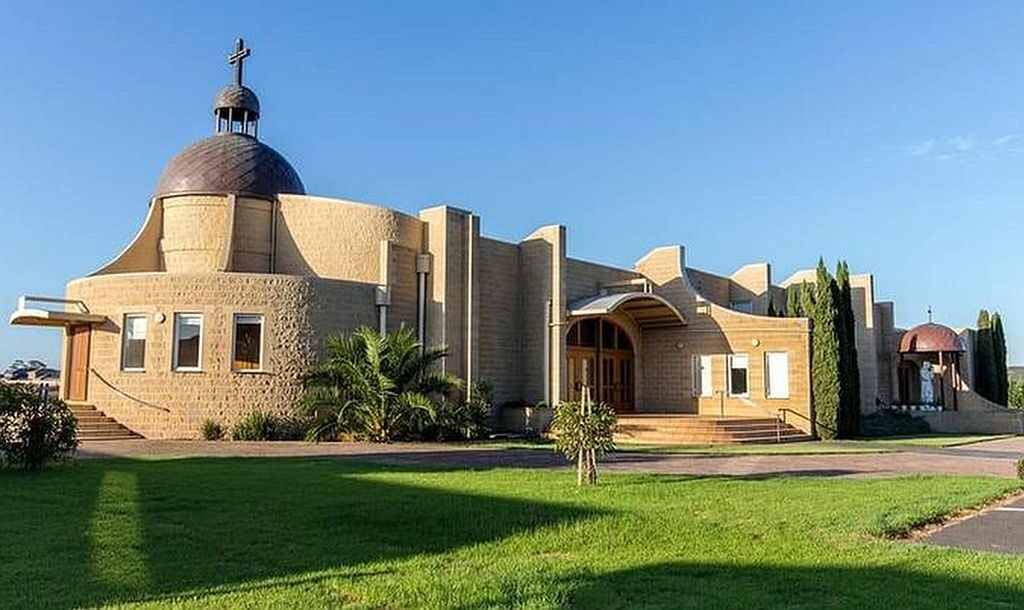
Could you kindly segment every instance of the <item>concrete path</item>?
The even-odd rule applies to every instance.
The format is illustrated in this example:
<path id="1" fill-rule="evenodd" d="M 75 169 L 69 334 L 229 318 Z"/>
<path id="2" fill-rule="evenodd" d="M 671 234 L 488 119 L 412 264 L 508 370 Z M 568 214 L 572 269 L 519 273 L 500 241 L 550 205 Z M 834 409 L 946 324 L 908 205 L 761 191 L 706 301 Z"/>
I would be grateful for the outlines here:
<path id="1" fill-rule="evenodd" d="M 991 508 L 937 530 L 924 538 L 924 543 L 1018 555 L 1024 555 L 1024 497 L 1007 504 Z"/>
<path id="2" fill-rule="evenodd" d="M 753 456 L 712 456 L 623 452 L 613 454 L 603 462 L 605 471 L 671 474 L 714 475 L 761 477 L 782 476 L 893 476 L 903 474 L 958 474 L 1015 477 L 1015 461 L 1024 456 L 1024 436 L 954 448 L 912 448 L 893 453 Z M 129 440 L 125 441 L 90 441 L 82 444 L 78 454 L 84 458 L 160 456 L 177 457 L 324 457 L 352 459 L 400 465 L 483 468 L 503 467 L 548 468 L 569 467 L 563 457 L 553 451 L 448 445 L 404 443 L 383 445 L 362 443 L 326 443 L 315 445 L 299 442 L 229 442 Z"/>

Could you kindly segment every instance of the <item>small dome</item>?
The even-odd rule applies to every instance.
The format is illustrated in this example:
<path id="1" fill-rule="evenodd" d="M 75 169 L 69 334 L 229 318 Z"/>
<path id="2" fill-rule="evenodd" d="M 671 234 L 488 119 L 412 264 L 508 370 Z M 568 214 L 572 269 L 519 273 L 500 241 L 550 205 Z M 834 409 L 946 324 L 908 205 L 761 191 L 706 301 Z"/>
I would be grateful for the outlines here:
<path id="1" fill-rule="evenodd" d="M 906 332 L 902 337 L 899 350 L 900 353 L 925 353 L 948 352 L 962 352 L 966 350 L 958 334 L 948 327 L 933 323 L 926 323 L 913 328 Z"/>
<path id="2" fill-rule="evenodd" d="M 187 147 L 167 164 L 157 184 L 154 196 L 164 196 L 178 194 L 236 194 L 272 198 L 279 194 L 305 194 L 305 188 L 297 172 L 282 155 L 269 146 L 248 135 L 237 133 L 226 132 L 214 135 Z"/>
<path id="3" fill-rule="evenodd" d="M 254 120 L 258 118 L 260 113 L 260 105 L 257 95 L 250 89 L 242 85 L 236 85 L 232 84 L 221 89 L 218 93 L 215 99 L 213 108 L 215 113 L 221 110 L 231 109 L 238 113 L 239 121 L 243 112 L 248 111 L 250 115 L 250 119 Z"/>

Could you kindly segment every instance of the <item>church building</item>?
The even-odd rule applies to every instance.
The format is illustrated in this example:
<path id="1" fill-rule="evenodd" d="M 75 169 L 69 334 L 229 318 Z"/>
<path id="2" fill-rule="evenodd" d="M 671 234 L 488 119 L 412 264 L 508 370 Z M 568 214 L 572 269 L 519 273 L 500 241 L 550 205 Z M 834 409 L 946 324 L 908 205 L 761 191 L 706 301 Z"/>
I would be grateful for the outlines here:
<path id="1" fill-rule="evenodd" d="M 734 428 L 733 440 L 769 421 L 774 434 L 802 438 L 814 434 L 811 388 L 811 321 L 767 315 L 783 306 L 785 285 L 805 279 L 801 274 L 775 286 L 768 263 L 751 264 L 725 276 L 689 268 L 683 245 L 657 246 L 626 269 L 572 258 L 564 225 L 542 226 L 515 244 L 486 236 L 474 212 L 441 204 L 412 215 L 382 206 L 309 194 L 295 166 L 258 137 L 263 114 L 257 94 L 243 84 L 242 66 L 249 52 L 240 41 L 230 59 L 235 68 L 234 82 L 217 93 L 213 106 L 214 133 L 171 158 L 160 176 L 140 230 L 125 249 L 91 275 L 69 281 L 63 298 L 22 297 L 10 323 L 60 327 L 64 334 L 61 394 L 74 408 L 148 438 L 196 438 L 206 418 L 230 425 L 254 409 L 286 413 L 301 394 L 300 378 L 322 356 L 327 335 L 365 325 L 384 331 L 412 327 L 424 345 L 449 348 L 442 367 L 470 383 L 486 381 L 493 390 L 495 409 L 574 399 L 585 385 L 620 412 L 625 432 L 633 429 L 636 439 L 659 440 L 660 424 L 685 417 Z M 857 339 L 865 412 L 897 401 L 899 331 L 893 328 L 892 303 L 875 303 L 871 275 L 855 276 Z"/>

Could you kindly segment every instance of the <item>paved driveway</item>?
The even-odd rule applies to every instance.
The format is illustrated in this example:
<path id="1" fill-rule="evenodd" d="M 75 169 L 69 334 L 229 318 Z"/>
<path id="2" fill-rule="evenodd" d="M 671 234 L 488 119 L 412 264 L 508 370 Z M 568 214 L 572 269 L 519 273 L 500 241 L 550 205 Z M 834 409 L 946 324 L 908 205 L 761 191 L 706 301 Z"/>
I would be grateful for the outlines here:
<path id="1" fill-rule="evenodd" d="M 926 537 L 923 541 L 933 544 L 1011 554 L 1024 555 L 1024 497 L 1008 504 L 989 509 L 938 530 Z"/>
<path id="2" fill-rule="evenodd" d="M 622 452 L 609 456 L 604 463 L 605 471 L 677 474 L 751 476 L 890 476 L 904 474 L 975 474 L 1015 477 L 1015 461 L 1024 456 L 1024 436 L 948 449 L 916 448 L 893 453 L 861 454 L 746 456 L 711 456 Z M 81 444 L 80 455 L 87 458 L 112 456 L 133 457 L 147 456 L 328 457 L 362 460 L 393 464 L 409 464 L 480 468 L 508 466 L 534 468 L 568 467 L 568 463 L 554 451 L 448 445 L 401 443 L 384 445 L 360 443 L 328 443 L 313 445 L 301 442 L 228 442 L 132 440 L 128 441 L 92 441 Z"/>

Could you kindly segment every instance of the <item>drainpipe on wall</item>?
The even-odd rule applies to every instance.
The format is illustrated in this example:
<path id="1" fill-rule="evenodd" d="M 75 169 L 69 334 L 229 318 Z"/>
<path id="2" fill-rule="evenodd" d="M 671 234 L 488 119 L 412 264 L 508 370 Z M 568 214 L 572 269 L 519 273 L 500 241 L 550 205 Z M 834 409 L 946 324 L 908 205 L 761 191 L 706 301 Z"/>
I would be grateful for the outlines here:
<path id="1" fill-rule="evenodd" d="M 548 299 L 546 305 L 544 323 L 545 330 L 544 341 L 544 399 L 545 405 L 551 406 L 551 336 L 553 328 L 551 311 L 552 307 L 552 300 Z"/>
<path id="2" fill-rule="evenodd" d="M 473 380 L 473 354 L 474 346 L 473 342 L 474 318 L 474 280 L 475 234 L 474 230 L 475 224 L 475 216 L 469 213 L 466 218 L 467 233 L 466 258 L 466 299 L 466 358 L 465 362 L 466 390 L 466 401 L 472 400 Z"/>
<path id="3" fill-rule="evenodd" d="M 417 338 L 420 345 L 421 354 L 425 352 L 426 346 L 426 313 L 427 301 L 426 296 L 427 280 L 427 276 L 430 272 L 431 266 L 431 258 L 430 254 L 419 254 L 416 258 L 416 269 L 418 284 Z"/>

